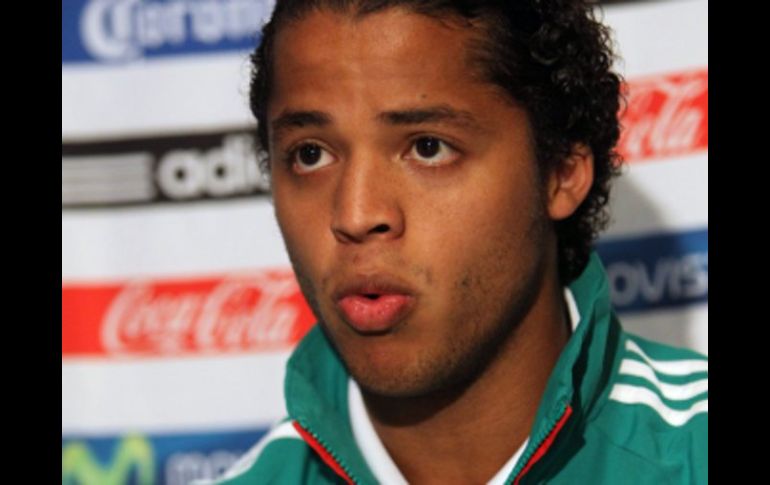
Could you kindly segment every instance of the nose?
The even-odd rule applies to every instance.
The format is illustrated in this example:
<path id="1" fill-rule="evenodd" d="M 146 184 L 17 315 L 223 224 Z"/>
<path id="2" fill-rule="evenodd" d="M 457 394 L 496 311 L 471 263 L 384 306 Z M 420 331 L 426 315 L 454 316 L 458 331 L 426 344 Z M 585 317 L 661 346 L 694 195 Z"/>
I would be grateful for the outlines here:
<path id="1" fill-rule="evenodd" d="M 338 242 L 345 244 L 353 244 L 376 240 L 384 241 L 397 239 L 402 236 L 405 226 L 404 215 L 398 202 L 398 181 L 391 167 L 370 157 L 360 157 L 348 161 L 340 174 L 334 196 L 334 212 L 331 225 L 331 231 Z"/>

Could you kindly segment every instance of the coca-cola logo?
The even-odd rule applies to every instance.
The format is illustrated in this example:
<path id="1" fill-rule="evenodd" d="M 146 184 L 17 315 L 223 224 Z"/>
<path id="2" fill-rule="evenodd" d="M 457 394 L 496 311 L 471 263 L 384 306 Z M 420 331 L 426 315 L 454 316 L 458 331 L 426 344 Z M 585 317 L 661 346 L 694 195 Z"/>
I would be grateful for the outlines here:
<path id="1" fill-rule="evenodd" d="M 708 148 L 708 70 L 700 70 L 676 75 L 661 76 L 645 80 L 631 82 L 629 88 L 628 106 L 622 117 L 623 130 L 617 147 L 626 161 L 633 161 L 649 158 L 659 158 L 680 155 Z"/>
<path id="2" fill-rule="evenodd" d="M 173 354 L 187 352 L 228 351 L 283 346 L 295 342 L 308 327 L 309 316 L 295 279 L 291 274 L 265 274 L 246 277 L 232 277 L 209 284 L 189 285 L 168 285 L 138 281 L 127 284 L 115 297 L 105 312 L 101 332 L 103 348 L 110 353 L 134 353 Z"/>

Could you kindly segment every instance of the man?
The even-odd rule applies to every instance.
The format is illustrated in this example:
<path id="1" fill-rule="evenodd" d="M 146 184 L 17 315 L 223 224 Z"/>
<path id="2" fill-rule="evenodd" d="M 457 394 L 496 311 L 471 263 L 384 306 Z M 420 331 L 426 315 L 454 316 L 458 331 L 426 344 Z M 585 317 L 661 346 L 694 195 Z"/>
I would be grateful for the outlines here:
<path id="1" fill-rule="evenodd" d="M 619 77 L 610 71 L 612 58 L 606 29 L 592 19 L 589 7 L 578 1 L 280 0 L 255 56 L 250 98 L 262 144 L 268 151 L 276 214 L 299 284 L 319 323 L 298 346 L 288 364 L 285 389 L 289 418 L 275 428 L 227 474 L 222 483 L 678 483 L 702 483 L 707 481 L 707 359 L 699 354 L 650 342 L 623 333 L 611 309 L 606 276 L 590 244 L 604 224 L 610 180 L 618 171 L 614 145 L 618 137 Z"/>

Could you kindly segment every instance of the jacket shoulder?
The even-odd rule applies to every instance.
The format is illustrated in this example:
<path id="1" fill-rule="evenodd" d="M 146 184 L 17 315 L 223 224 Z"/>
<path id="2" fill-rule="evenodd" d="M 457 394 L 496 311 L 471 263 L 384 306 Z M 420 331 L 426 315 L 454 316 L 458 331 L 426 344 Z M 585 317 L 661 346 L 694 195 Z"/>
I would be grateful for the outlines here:
<path id="1" fill-rule="evenodd" d="M 708 357 L 695 351 L 648 340 L 623 331 L 619 344 L 619 363 L 611 379 L 606 407 L 614 409 L 624 418 L 643 421 L 661 432 L 679 433 L 699 428 L 690 426 L 708 418 Z"/>
<path id="2" fill-rule="evenodd" d="M 680 477 L 670 483 L 706 483 L 708 467 L 708 357 L 695 351 L 648 340 L 623 331 L 619 351 L 619 363 L 610 381 L 605 404 L 591 426 L 594 439 L 611 443 L 615 450 L 662 472 L 668 477 Z"/>
<path id="3" fill-rule="evenodd" d="M 218 479 L 212 482 L 197 482 L 193 485 L 250 485 L 268 483 L 272 484 L 335 483 L 335 476 L 329 473 L 328 468 L 320 461 L 315 453 L 304 441 L 294 426 L 292 421 L 287 419 L 276 425 L 235 463 Z"/>
<path id="4" fill-rule="evenodd" d="M 643 355 L 635 349 L 641 349 L 648 357 L 654 360 L 697 360 L 706 362 L 706 373 L 707 369 L 708 356 L 694 350 L 682 347 L 678 347 L 660 342 L 647 339 L 632 333 L 623 330 L 624 344 L 627 350 L 636 351 L 639 356 Z M 696 364 L 697 369 L 701 369 L 704 364 Z"/>

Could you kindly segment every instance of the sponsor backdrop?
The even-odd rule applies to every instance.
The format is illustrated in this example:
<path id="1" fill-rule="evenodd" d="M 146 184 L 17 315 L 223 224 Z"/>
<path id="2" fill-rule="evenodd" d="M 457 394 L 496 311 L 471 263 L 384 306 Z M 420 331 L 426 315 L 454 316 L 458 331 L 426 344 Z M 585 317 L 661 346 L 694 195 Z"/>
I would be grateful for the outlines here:
<path id="1" fill-rule="evenodd" d="M 182 484 L 219 474 L 284 414 L 282 395 L 283 366 L 292 348 L 314 322 L 292 275 L 272 212 L 268 186 L 259 171 L 260 155 L 247 105 L 248 53 L 259 40 L 258 29 L 273 7 L 273 0 L 65 0 L 62 9 L 62 484 Z M 609 272 L 614 302 L 625 326 L 635 333 L 708 352 L 708 87 L 707 0 L 683 0 L 664 2 L 615 3 L 605 6 L 604 18 L 613 28 L 622 59 L 617 62 L 630 90 L 620 147 L 628 163 L 612 197 L 613 224 L 597 246 Z"/>

